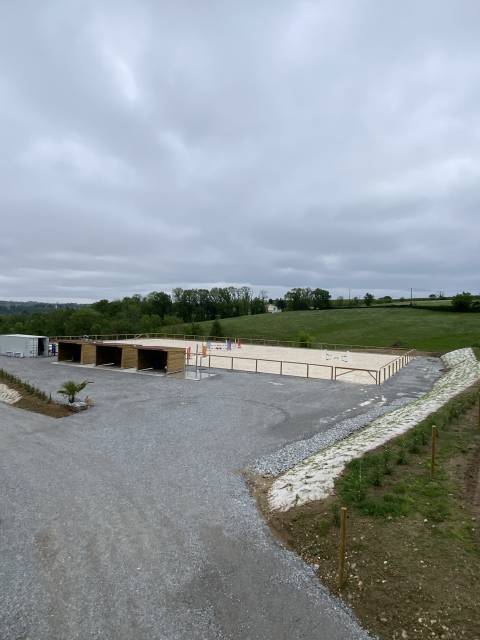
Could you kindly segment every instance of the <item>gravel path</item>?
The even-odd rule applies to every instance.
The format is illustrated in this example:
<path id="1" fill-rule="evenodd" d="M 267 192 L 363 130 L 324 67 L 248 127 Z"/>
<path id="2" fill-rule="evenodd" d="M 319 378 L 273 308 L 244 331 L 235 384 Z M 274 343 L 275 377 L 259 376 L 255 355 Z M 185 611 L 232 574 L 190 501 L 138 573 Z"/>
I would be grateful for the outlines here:
<path id="1" fill-rule="evenodd" d="M 1 491 L 0 510 L 0 637 L 4 640 L 32 639 L 39 640 L 158 640 L 235 639 L 268 640 L 325 638 L 343 640 L 367 637 L 344 607 L 324 590 L 310 568 L 274 541 L 242 479 L 240 470 L 284 447 L 319 433 L 327 434 L 338 423 L 403 399 L 416 397 L 439 376 L 439 361 L 419 358 L 380 388 L 376 387 L 229 372 L 202 382 L 176 380 L 111 371 L 84 370 L 43 360 L 6 360 L 0 365 L 52 394 L 69 378 L 94 381 L 87 391 L 97 401 L 94 409 L 58 421 L 0 404 Z"/>

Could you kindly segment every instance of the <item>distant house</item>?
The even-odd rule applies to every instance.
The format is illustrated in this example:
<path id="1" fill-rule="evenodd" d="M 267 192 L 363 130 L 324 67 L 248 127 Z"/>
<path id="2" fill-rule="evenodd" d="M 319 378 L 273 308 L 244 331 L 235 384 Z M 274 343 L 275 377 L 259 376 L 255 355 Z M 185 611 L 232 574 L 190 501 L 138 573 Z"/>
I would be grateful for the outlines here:
<path id="1" fill-rule="evenodd" d="M 267 312 L 270 313 L 276 313 L 280 311 L 280 310 L 276 305 L 272 304 L 268 304 L 267 307 Z"/>

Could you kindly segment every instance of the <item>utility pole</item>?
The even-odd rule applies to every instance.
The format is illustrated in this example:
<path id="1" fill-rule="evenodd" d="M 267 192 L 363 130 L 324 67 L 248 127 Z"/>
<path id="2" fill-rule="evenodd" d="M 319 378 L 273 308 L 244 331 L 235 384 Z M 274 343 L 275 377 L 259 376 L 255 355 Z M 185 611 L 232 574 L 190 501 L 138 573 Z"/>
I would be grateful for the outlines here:
<path id="1" fill-rule="evenodd" d="M 413 306 L 413 288 L 411 288 L 410 302 L 410 306 Z"/>

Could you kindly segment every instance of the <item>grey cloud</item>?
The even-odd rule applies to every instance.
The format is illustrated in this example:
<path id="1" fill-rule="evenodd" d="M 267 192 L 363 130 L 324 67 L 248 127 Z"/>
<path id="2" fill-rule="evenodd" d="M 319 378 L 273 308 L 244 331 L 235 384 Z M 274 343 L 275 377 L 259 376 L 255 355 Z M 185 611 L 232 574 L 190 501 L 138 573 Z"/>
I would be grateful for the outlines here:
<path id="1" fill-rule="evenodd" d="M 423 291 L 477 289 L 480 255 L 476 247 L 480 231 L 478 183 L 480 175 L 480 47 L 478 43 L 479 5 L 474 1 L 377 2 L 370 0 L 337 3 L 277 2 L 234 3 L 214 1 L 201 3 L 48 0 L 44 2 L 4 3 L 0 9 L 0 217 L 0 298 L 95 299 L 176 286 L 245 283 L 277 293 L 290 286 L 323 286 L 342 294 L 347 289 L 401 292 L 411 286 Z"/>

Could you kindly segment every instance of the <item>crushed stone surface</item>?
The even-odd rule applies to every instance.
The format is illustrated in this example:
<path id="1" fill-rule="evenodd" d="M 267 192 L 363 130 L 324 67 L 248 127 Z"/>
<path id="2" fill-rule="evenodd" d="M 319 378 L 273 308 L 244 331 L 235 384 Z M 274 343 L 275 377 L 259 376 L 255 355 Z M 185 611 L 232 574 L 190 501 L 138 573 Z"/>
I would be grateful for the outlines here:
<path id="1" fill-rule="evenodd" d="M 243 479 L 242 471 L 260 459 L 273 461 L 284 449 L 297 453 L 313 438 L 335 439 L 336 427 L 347 420 L 369 420 L 366 414 L 390 409 L 427 391 L 439 376 L 442 365 L 437 359 L 418 358 L 381 387 L 249 373 L 225 372 L 200 382 L 95 369 L 88 369 L 89 394 L 96 402 L 92 409 L 57 420 L 0 403 L 0 447 L 2 451 L 0 517 L 0 633 L 2 640 L 106 639 L 125 640 L 279 640 L 302 640 L 321 636 L 333 640 L 354 640 L 368 638 L 349 610 L 323 588 L 312 569 L 297 556 L 281 547 L 274 539 Z M 56 393 L 66 379 L 85 380 L 85 369 L 41 360 L 5 359 L 0 366 L 57 398 Z"/>

